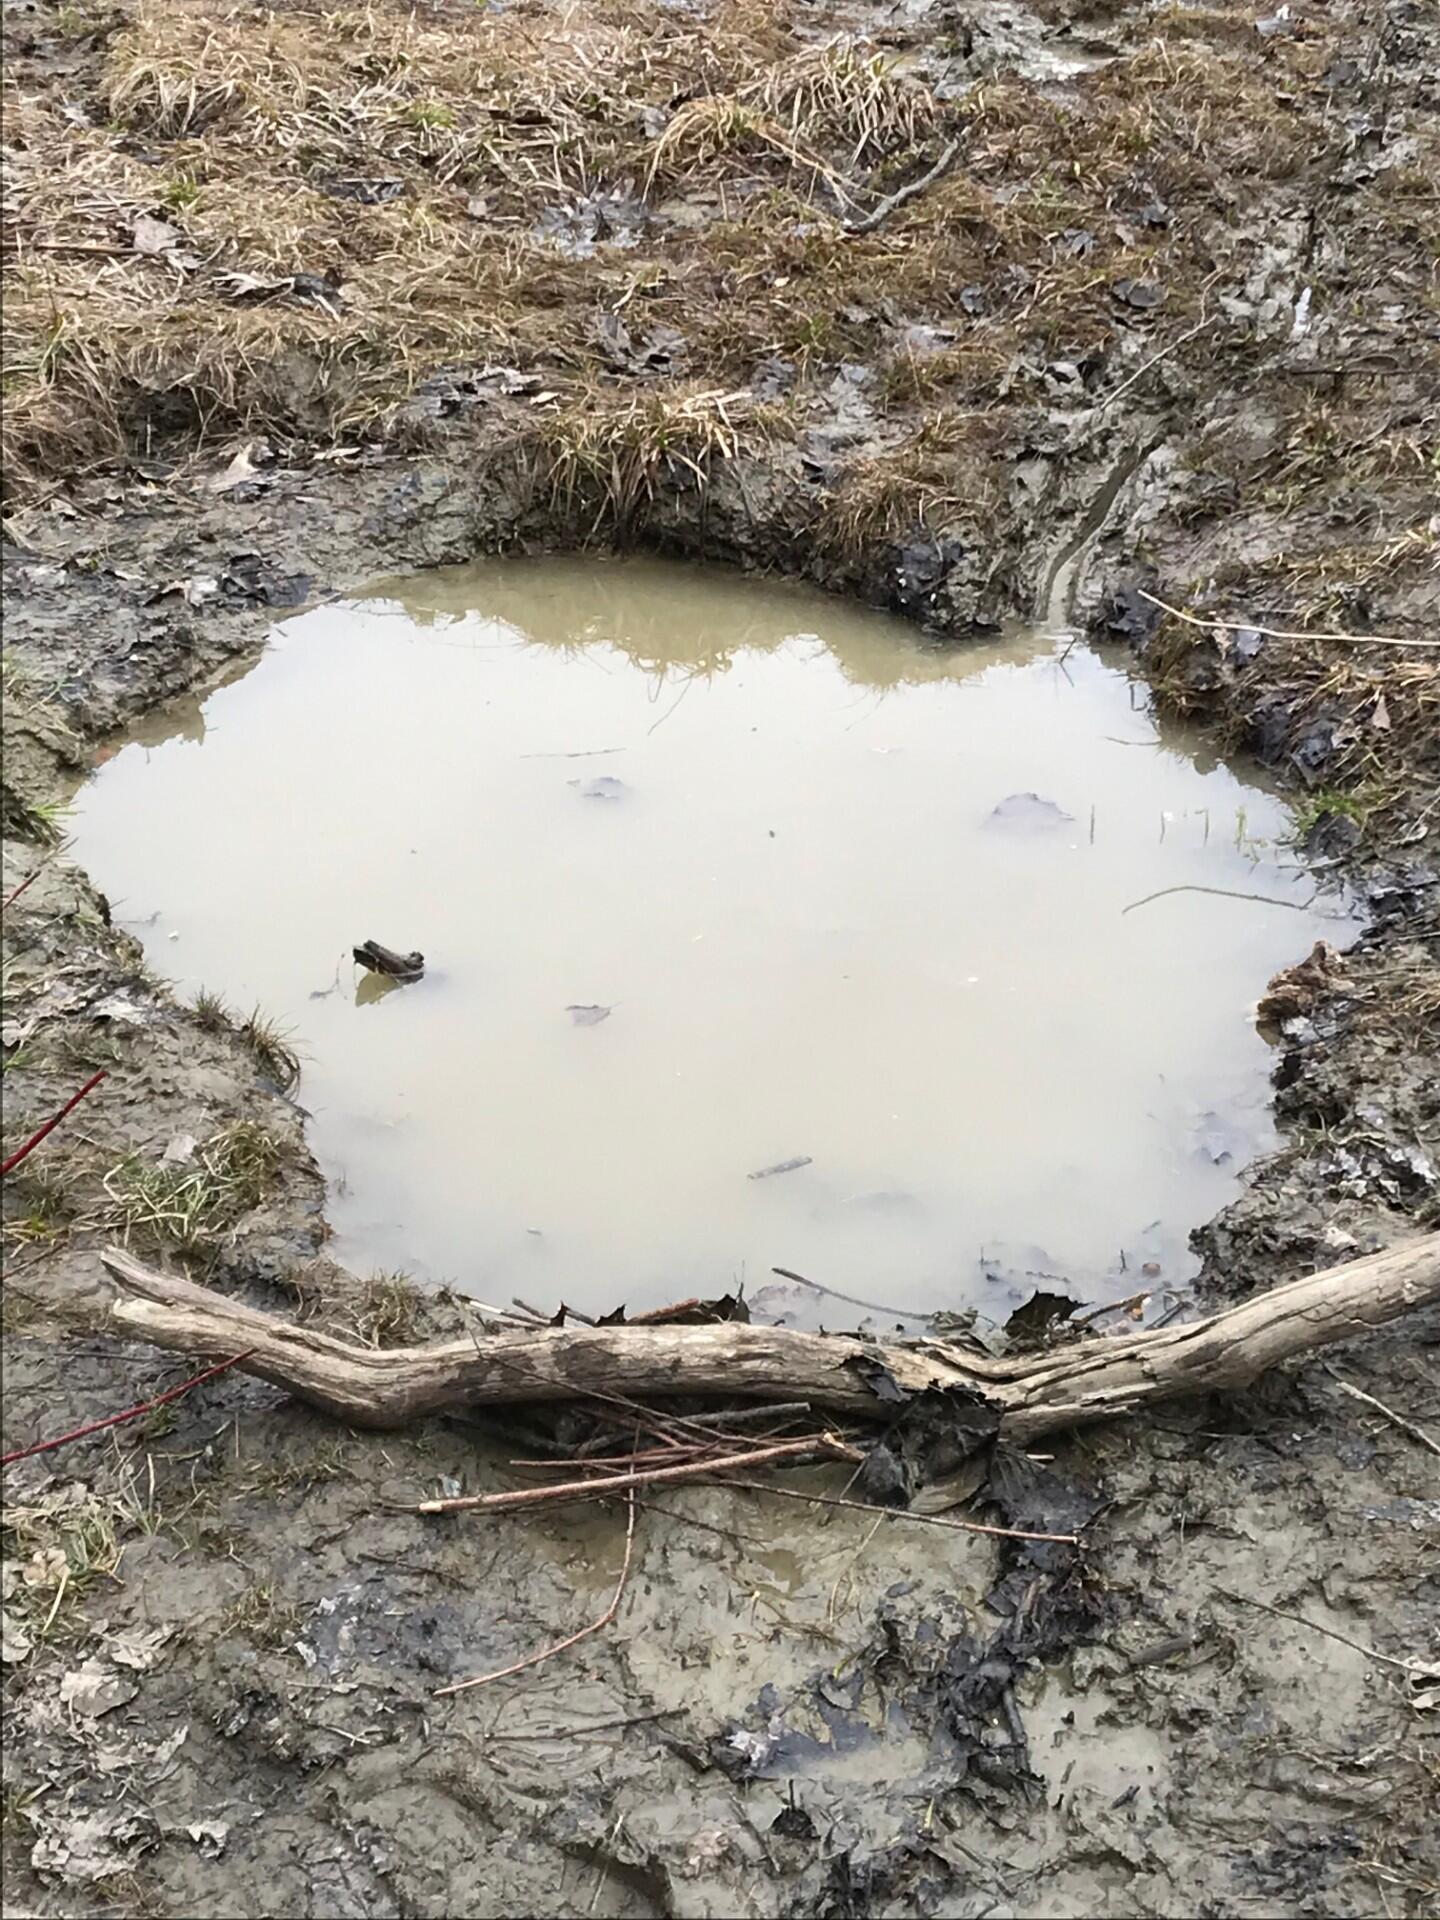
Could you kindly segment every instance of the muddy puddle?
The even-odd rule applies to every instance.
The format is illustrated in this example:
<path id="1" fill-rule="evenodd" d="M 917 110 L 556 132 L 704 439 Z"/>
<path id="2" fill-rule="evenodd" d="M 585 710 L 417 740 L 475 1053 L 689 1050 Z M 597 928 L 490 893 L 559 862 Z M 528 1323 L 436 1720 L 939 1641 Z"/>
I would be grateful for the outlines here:
<path id="1" fill-rule="evenodd" d="M 804 590 L 661 561 L 569 558 L 498 562 L 433 572 L 291 618 L 253 668 L 203 699 L 164 711 L 111 754 L 76 799 L 74 849 L 157 967 L 186 994 L 212 989 L 243 1013 L 256 1003 L 291 1030 L 340 1256 L 361 1270 L 402 1268 L 494 1301 L 637 1309 L 742 1283 L 759 1314 L 844 1325 L 865 1310 L 774 1280 L 783 1266 L 899 1315 L 975 1305 L 999 1318 L 1044 1275 L 1097 1300 L 1192 1274 L 1187 1233 L 1227 1203 L 1245 1162 L 1274 1145 L 1267 1101 L 1271 1055 L 1251 1011 L 1271 972 L 1347 929 L 1285 844 L 1289 817 L 1276 796 L 1153 716 L 1123 672 L 1092 652 L 1030 629 L 962 650 L 931 648 L 905 623 Z M 399 986 L 355 966 L 350 949 L 367 938 L 426 956 L 423 979 Z"/>

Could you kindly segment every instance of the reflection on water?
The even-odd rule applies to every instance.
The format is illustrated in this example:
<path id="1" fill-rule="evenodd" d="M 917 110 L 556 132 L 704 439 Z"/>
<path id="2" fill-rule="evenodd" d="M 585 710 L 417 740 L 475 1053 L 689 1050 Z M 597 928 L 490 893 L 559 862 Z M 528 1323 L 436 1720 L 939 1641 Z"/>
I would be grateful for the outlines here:
<path id="1" fill-rule="evenodd" d="M 1033 632 L 965 650 L 935 648 L 901 623 L 798 588 L 656 561 L 585 558 L 499 562 L 426 574 L 286 622 L 262 660 L 179 725 L 164 717 L 104 765 L 77 804 L 76 851 L 132 923 L 163 970 L 289 1021 L 303 1050 L 314 1148 L 333 1179 L 338 1250 L 359 1267 L 403 1267 L 491 1298 L 638 1308 L 744 1281 L 769 1311 L 816 1319 L 815 1302 L 769 1275 L 778 1264 L 893 1311 L 979 1303 L 998 1314 L 1044 1273 L 1095 1297 L 1130 1293 L 1142 1268 L 1173 1283 L 1192 1271 L 1186 1234 L 1232 1195 L 1243 1162 L 1270 1145 L 1266 1054 L 1248 1012 L 1271 972 L 1338 930 L 1275 840 L 1286 828 L 1279 802 L 1155 723 L 1121 671 Z M 366 938 L 427 955 L 426 978 L 402 987 L 354 972 L 348 950 Z M 828 1301 L 831 1325 L 862 1310 Z"/>

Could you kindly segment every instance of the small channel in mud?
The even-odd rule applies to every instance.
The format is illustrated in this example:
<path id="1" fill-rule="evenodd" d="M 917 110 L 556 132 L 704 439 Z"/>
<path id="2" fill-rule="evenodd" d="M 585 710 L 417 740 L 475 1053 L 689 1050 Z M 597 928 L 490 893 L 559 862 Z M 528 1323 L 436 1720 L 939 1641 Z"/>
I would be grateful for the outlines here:
<path id="1" fill-rule="evenodd" d="M 1192 1274 L 1187 1233 L 1229 1200 L 1245 1162 L 1271 1146 L 1267 1049 L 1251 1011 L 1271 972 L 1345 930 L 1283 842 L 1289 819 L 1278 798 L 1166 725 L 1116 664 L 1035 629 L 943 651 L 897 620 L 803 589 L 669 562 L 576 557 L 493 562 L 425 573 L 286 621 L 256 665 L 206 697 L 149 717 L 79 793 L 75 851 L 159 968 L 187 994 L 204 987 L 286 1023 L 302 1056 L 313 1147 L 330 1180 L 336 1253 L 359 1270 L 400 1268 L 492 1300 L 635 1310 L 743 1284 L 759 1313 L 837 1326 L 863 1311 L 774 1281 L 776 1265 L 903 1313 L 974 1305 L 1000 1319 L 1039 1282 L 1101 1300 Z M 351 946 L 370 939 L 426 956 L 423 980 L 398 986 L 355 968 Z"/>

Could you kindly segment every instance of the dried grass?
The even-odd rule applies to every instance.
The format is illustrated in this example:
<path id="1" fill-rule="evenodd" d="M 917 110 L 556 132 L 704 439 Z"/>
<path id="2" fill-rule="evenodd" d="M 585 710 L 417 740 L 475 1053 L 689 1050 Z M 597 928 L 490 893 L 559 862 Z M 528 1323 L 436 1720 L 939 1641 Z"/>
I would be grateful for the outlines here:
<path id="1" fill-rule="evenodd" d="M 281 1159 L 276 1142 L 254 1123 L 243 1122 L 226 1129 L 196 1149 L 190 1161 L 173 1165 L 132 1155 L 110 1168 L 102 1183 L 113 1209 L 109 1220 L 127 1239 L 192 1253 L 222 1244 L 246 1212 L 260 1204 Z"/>
<path id="2" fill-rule="evenodd" d="M 878 545 L 924 534 L 937 525 L 990 520 L 1000 504 L 1000 488 L 984 479 L 984 455 L 997 441 L 1005 425 L 987 413 L 965 414 L 942 412 L 925 416 L 912 434 L 883 452 L 855 463 L 827 499 L 817 538 L 821 546 L 839 554 L 854 555 Z"/>
<path id="3" fill-rule="evenodd" d="M 1364 795 L 1364 821 L 1396 824 L 1399 817 L 1423 823 L 1440 807 L 1440 662 L 1430 653 L 1271 638 L 1264 643 L 1267 744 L 1270 754 L 1299 752 L 1318 729 L 1330 746 L 1323 767 L 1327 788 Z M 1406 637 L 1406 620 L 1394 616 L 1397 605 L 1414 608 L 1409 629 L 1416 639 L 1431 640 L 1421 608 L 1434 603 L 1440 535 L 1427 527 L 1362 545 L 1315 547 L 1258 564 L 1221 569 L 1207 585 L 1210 604 L 1244 619 L 1297 631 L 1372 628 L 1378 607 L 1384 610 L 1386 627 Z M 1237 745 L 1257 745 L 1252 701 L 1232 695 L 1230 678 L 1213 670 L 1216 637 L 1167 618 L 1146 653 L 1146 672 L 1163 706 L 1183 714 L 1203 714 Z"/>
<path id="4" fill-rule="evenodd" d="M 567 260 L 540 224 L 600 193 L 633 194 L 649 181 L 772 162 L 776 186 L 793 180 L 844 213 L 869 169 L 902 157 L 934 131 L 939 111 L 927 90 L 874 48 L 850 38 L 801 50 L 768 9 L 734 0 L 705 21 L 603 2 L 537 26 L 515 14 L 417 14 L 386 3 L 328 13 L 223 10 L 209 0 L 142 0 L 129 27 L 111 39 L 98 80 L 108 124 L 82 125 L 39 90 L 7 100 L 11 266 L 4 320 L 7 485 L 23 494 L 58 471 L 81 472 L 131 451 L 189 450 L 244 432 L 328 440 L 382 430 L 417 382 L 439 366 L 497 360 L 581 369 L 594 364 L 573 311 L 622 297 L 634 260 Z M 742 328 L 715 297 L 687 314 L 741 358 L 766 332 L 758 310 Z M 168 221 L 175 244 L 147 254 L 133 245 L 139 218 Z M 688 261 L 650 275 L 694 285 Z"/>
<path id="5" fill-rule="evenodd" d="M 715 462 L 735 459 L 745 441 L 762 435 L 773 416 L 747 393 L 693 389 L 614 396 L 591 390 L 562 408 L 537 415 L 526 444 L 533 487 L 549 514 L 587 540 L 601 535 L 623 543 L 641 530 L 661 493 L 707 489 Z"/>

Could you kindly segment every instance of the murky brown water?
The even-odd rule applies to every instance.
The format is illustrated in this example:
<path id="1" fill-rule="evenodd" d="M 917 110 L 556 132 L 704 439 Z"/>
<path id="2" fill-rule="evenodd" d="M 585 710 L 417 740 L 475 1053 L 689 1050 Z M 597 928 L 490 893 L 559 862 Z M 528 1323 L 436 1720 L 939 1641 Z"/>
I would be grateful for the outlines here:
<path id="1" fill-rule="evenodd" d="M 1130 1292 L 1147 1262 L 1172 1282 L 1191 1272 L 1186 1233 L 1225 1202 L 1246 1159 L 1270 1146 L 1267 1050 L 1249 1016 L 1268 975 L 1338 929 L 1277 840 L 1287 828 L 1281 805 L 1154 721 L 1117 668 L 1035 633 L 961 651 L 928 649 L 905 624 L 796 588 L 643 559 L 499 562 L 432 573 L 288 621 L 253 671 L 152 724 L 103 766 L 76 806 L 75 850 L 160 967 L 190 993 L 203 985 L 292 1026 L 342 1258 L 456 1282 L 482 1298 L 635 1309 L 744 1282 L 755 1297 L 779 1264 L 896 1311 L 978 1303 L 1000 1314 L 1045 1273 L 1095 1298 Z M 386 991 L 348 957 L 364 938 L 426 954 L 424 981 Z M 839 1325 L 858 1311 L 789 1292 L 761 1306 Z"/>

